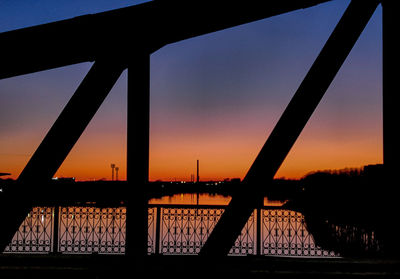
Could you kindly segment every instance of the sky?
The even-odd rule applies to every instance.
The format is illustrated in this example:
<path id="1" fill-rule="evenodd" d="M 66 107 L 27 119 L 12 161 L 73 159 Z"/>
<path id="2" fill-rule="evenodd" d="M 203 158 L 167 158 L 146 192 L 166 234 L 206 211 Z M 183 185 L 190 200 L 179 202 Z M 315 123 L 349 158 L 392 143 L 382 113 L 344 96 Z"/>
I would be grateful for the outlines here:
<path id="1" fill-rule="evenodd" d="M 168 45 L 151 54 L 150 180 L 190 180 L 191 175 L 196 173 L 196 160 L 200 160 L 200 180 L 221 180 L 227 178 L 243 178 L 293 95 L 348 5 L 348 0 L 336 0 L 318 6 L 277 16 Z M 382 163 L 382 74 L 381 7 L 380 5 L 275 177 L 298 178 L 316 170 L 356 168 L 369 164 Z M 90 62 L 0 80 L 0 172 L 10 172 L 13 179 L 17 177 L 90 68 Z M 119 178 L 126 179 L 126 120 L 127 76 L 125 71 L 55 176 L 62 177 L 74 177 L 78 180 L 111 179 L 111 162 L 120 167 Z M 49 1 L 0 0 L 0 32 L 21 28 L 137 4 L 140 1 L 72 0 Z"/>

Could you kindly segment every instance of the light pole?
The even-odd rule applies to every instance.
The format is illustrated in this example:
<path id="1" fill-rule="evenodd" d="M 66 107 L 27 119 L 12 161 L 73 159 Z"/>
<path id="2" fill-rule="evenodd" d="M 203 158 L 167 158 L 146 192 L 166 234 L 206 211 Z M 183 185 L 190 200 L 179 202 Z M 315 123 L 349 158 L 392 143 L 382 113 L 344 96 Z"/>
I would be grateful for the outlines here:
<path id="1" fill-rule="evenodd" d="M 116 175 L 116 181 L 118 181 L 118 175 L 119 167 L 115 167 Z"/>
<path id="2" fill-rule="evenodd" d="M 112 174 L 112 182 L 114 179 L 114 172 L 115 164 L 111 164 Z"/>

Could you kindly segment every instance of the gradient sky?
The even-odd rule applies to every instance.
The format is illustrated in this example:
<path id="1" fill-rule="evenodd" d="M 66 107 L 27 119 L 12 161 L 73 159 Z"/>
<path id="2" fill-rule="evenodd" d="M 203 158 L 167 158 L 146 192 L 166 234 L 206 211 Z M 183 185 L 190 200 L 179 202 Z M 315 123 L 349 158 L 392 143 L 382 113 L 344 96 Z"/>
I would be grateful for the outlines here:
<path id="1" fill-rule="evenodd" d="M 200 175 L 203 180 L 239 177 L 243 178 L 288 103 L 349 3 L 345 0 L 335 0 L 315 7 L 278 16 L 169 45 L 151 55 L 151 109 L 150 180 L 189 180 L 196 170 L 196 160 L 200 159 Z M 278 172 L 276 177 L 299 178 L 313 170 L 355 167 L 382 162 L 382 78 L 381 7 L 379 7 L 292 150 Z M 89 69 L 92 63 L 84 63 L 56 69 L 0 80 L 0 172 L 12 172 L 12 179 L 17 177 Z M 110 163 L 120 166 L 119 178 L 126 179 L 126 73 L 125 71 L 98 112 L 55 176 L 74 177 L 80 180 L 111 178 Z M 108 10 L 139 3 L 139 1 L 69 0 L 50 1 L 0 0 L 0 32 Z"/>

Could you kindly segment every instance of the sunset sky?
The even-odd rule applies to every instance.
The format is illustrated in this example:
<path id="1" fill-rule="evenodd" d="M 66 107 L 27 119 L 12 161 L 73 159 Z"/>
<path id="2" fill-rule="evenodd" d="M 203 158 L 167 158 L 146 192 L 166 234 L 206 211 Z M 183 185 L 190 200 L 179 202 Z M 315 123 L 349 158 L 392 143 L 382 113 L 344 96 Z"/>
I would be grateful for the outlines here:
<path id="1" fill-rule="evenodd" d="M 200 176 L 202 180 L 244 177 L 277 121 L 349 3 L 345 0 L 337 0 L 304 10 L 293 12 L 169 45 L 151 55 L 151 67 L 150 180 L 188 180 L 196 171 L 196 160 L 200 159 Z M 275 177 L 300 178 L 312 170 L 355 167 L 382 162 L 382 75 L 381 8 L 380 5 L 332 85 Z M 91 62 L 0 80 L 0 172 L 10 172 L 13 179 L 17 177 L 91 66 Z M 126 72 L 124 72 L 98 112 L 55 176 L 75 177 L 79 180 L 100 179 L 111 179 L 111 162 L 120 167 L 119 178 L 126 179 Z M 140 1 L 73 0 L 45 1 L 3 0 L 0 4 L 0 32 L 16 29 L 137 4 Z"/>

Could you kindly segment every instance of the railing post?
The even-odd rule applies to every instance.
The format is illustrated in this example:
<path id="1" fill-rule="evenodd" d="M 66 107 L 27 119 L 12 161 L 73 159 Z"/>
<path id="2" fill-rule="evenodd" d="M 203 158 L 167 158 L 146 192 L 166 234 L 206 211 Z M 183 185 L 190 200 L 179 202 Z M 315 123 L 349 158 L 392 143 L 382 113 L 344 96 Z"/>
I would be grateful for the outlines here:
<path id="1" fill-rule="evenodd" d="M 262 208 L 260 207 L 256 209 L 257 214 L 256 221 L 257 228 L 256 229 L 257 238 L 256 242 L 257 244 L 256 253 L 258 256 L 262 254 L 262 246 L 263 248 L 262 241 L 261 229 L 262 223 Z"/>
<path id="2" fill-rule="evenodd" d="M 162 208 L 158 206 L 156 208 L 156 224 L 155 241 L 155 255 L 158 255 L 160 252 L 160 242 L 161 236 L 160 232 L 161 222 L 161 216 Z"/>
<path id="3" fill-rule="evenodd" d="M 55 206 L 53 209 L 53 236 L 52 249 L 52 253 L 58 253 L 59 243 L 59 210 L 60 210 L 59 206 Z"/>

